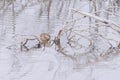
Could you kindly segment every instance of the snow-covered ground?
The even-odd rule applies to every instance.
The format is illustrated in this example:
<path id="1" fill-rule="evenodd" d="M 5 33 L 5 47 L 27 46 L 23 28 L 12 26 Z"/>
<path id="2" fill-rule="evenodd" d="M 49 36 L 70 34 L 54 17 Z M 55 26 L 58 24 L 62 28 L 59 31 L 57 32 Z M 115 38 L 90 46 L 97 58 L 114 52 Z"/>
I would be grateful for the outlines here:
<path id="1" fill-rule="evenodd" d="M 23 11 L 14 19 L 12 15 L 12 12 L 8 10 L 8 12 L 2 17 L 0 17 L 0 68 L 0 80 L 120 80 L 120 75 L 119 77 L 120 71 L 120 55 L 115 56 L 111 57 L 106 60 L 97 61 L 91 64 L 83 64 L 81 65 L 75 61 L 68 58 L 56 51 L 54 47 L 46 47 L 44 51 L 43 48 L 35 49 L 28 51 L 20 51 L 20 42 L 27 38 L 29 38 L 34 37 L 29 35 L 35 35 L 39 37 L 40 34 L 44 32 L 48 32 L 54 39 L 55 36 L 58 32 L 63 26 L 65 21 L 70 21 L 69 18 L 64 19 L 62 18 L 67 16 L 65 15 L 60 15 L 62 16 L 58 19 L 54 19 L 55 15 L 51 15 L 57 12 L 54 12 L 55 7 L 53 5 L 53 11 L 50 12 L 51 19 L 50 23 L 49 20 L 47 23 L 48 18 L 45 13 L 42 17 L 38 17 L 39 5 L 32 6 L 32 8 L 29 4 L 29 7 L 25 8 L 25 10 Z M 108 28 L 108 33 L 106 38 L 113 39 L 109 41 L 112 45 L 116 47 L 116 42 L 120 41 L 120 39 L 119 34 Z M 85 49 L 81 49 L 80 51 L 83 52 L 86 50 L 89 43 L 88 39 L 82 38 L 84 39 L 80 39 L 81 45 L 85 45 Z M 109 47 L 108 44 L 102 44 L 106 42 L 102 41 L 97 44 L 101 45 L 97 47 L 103 47 L 99 49 L 101 49 L 106 50 L 106 46 Z M 69 55 L 70 54 L 76 52 L 76 54 L 80 50 L 72 49 L 68 47 L 66 50 L 67 50 Z M 83 7 L 83 5 L 86 5 L 86 2 L 81 2 L 84 4 L 77 7 L 75 8 L 78 9 L 83 8 L 83 11 L 88 11 L 86 7 L 87 6 Z M 66 39 L 65 35 L 61 36 L 63 37 L 61 42 L 63 43 L 63 47 L 67 45 L 64 43 L 68 43 L 64 40 Z M 78 30 L 88 30 L 89 28 L 85 26 L 83 27 Z M 101 27 L 100 32 L 100 33 L 104 33 L 105 31 Z M 83 31 L 81 34 L 89 35 L 87 31 L 87 33 Z M 86 23 L 86 18 L 85 20 L 81 20 L 81 22 Z M 75 22 L 78 24 L 75 26 L 79 26 L 79 22 Z M 55 3 L 54 1 L 54 5 L 57 5 L 56 1 Z M 78 16 L 76 13 L 76 18 L 78 18 Z M 82 60 L 86 60 L 84 59 L 84 55 Z M 61 6 L 57 6 L 58 8 Z M 67 6 L 63 6 L 64 8 Z"/>
<path id="2" fill-rule="evenodd" d="M 75 63 L 64 57 L 60 56 L 58 56 L 58 54 L 54 49 L 50 48 L 46 48 L 46 50 L 44 51 L 40 49 L 27 52 L 19 52 L 18 54 L 14 54 L 14 52 L 10 50 L 6 49 L 5 48 L 1 48 L 0 69 L 1 74 L 0 75 L 0 80 L 34 80 L 55 80 L 109 80 L 119 80 L 120 78 L 119 73 L 120 75 L 120 56 L 114 57 L 114 59 L 111 59 L 107 61 L 100 62 L 87 66 L 78 66 L 80 67 L 75 66 Z"/>

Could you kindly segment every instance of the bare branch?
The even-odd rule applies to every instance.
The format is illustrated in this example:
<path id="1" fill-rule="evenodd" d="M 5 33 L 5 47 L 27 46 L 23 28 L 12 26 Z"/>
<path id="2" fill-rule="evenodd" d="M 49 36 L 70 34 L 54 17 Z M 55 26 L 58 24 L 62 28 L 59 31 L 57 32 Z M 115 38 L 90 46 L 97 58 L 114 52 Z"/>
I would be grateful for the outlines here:
<path id="1" fill-rule="evenodd" d="M 71 10 L 80 14 L 83 15 L 93 18 L 102 22 L 106 24 L 112 25 L 111 24 L 119 28 L 120 30 L 120 25 L 119 25 L 116 23 L 112 21 L 108 20 L 105 19 L 91 14 L 89 13 L 78 10 L 74 9 L 71 9 Z"/>

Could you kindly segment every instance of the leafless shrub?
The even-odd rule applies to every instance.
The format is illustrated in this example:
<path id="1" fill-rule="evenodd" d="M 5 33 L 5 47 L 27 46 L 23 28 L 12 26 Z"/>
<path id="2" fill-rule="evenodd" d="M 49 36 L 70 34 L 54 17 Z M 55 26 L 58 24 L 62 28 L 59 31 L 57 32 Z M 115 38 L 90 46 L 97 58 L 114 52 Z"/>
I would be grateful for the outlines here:
<path id="1" fill-rule="evenodd" d="M 107 59 L 112 56 L 112 57 L 118 54 L 119 52 L 120 45 L 119 44 L 120 41 L 115 41 L 114 39 L 110 39 L 106 37 L 106 36 L 99 32 L 99 28 L 104 27 L 107 29 L 109 28 L 118 33 L 119 35 L 120 33 L 120 26 L 118 23 L 111 20 L 109 18 L 111 15 L 116 17 L 120 17 L 120 16 L 117 11 L 119 11 L 120 1 L 120 0 L 85 0 L 88 1 L 89 5 L 89 13 L 84 11 L 75 9 L 76 4 L 77 0 L 58 0 L 56 3 L 57 6 L 55 6 L 55 16 L 60 17 L 63 12 L 64 12 L 65 18 L 66 19 L 68 13 L 67 10 L 72 11 L 72 20 L 70 21 L 66 21 L 62 28 L 58 33 L 53 40 L 49 40 L 51 41 L 56 45 L 58 49 L 57 51 L 61 53 L 66 57 L 68 57 L 75 60 L 80 64 L 82 65 L 84 63 L 86 65 L 90 64 Z M 1 0 L 0 3 L 3 5 L 0 5 L 0 11 L 4 13 L 3 14 L 9 9 L 13 10 L 15 15 L 19 15 L 22 11 L 24 11 L 26 7 L 30 6 L 34 6 L 36 4 L 40 4 L 39 13 L 40 16 L 44 14 L 47 10 L 47 14 L 48 18 L 50 17 L 50 13 L 52 9 L 52 6 L 54 1 L 52 0 L 25 0 L 26 1 L 23 5 L 22 2 L 24 0 L 19 0 L 21 1 L 19 3 L 15 2 L 18 0 Z M 21 51 L 23 47 L 24 48 L 27 50 L 29 50 L 29 48 L 25 45 L 30 41 L 36 40 L 36 38 L 32 39 L 27 38 L 25 41 L 21 42 Z M 107 45 L 107 46 L 106 50 L 102 51 L 101 46 L 97 44 L 101 41 L 100 40 L 103 40 L 103 43 L 101 42 L 103 44 Z M 85 20 L 89 19 L 89 22 L 84 24 L 81 24 L 80 21 L 87 19 Z M 74 19 L 74 14 L 76 14 L 80 15 L 80 17 L 76 19 Z M 49 39 L 42 41 L 44 45 L 45 46 Z M 65 39 L 62 38 L 65 37 L 66 39 L 66 44 L 60 42 Z M 111 42 L 112 41 L 113 41 L 118 45 L 114 47 Z M 73 52 L 73 54 L 72 54 L 66 49 L 70 48 Z M 86 27 L 87 25 L 88 29 L 81 29 L 81 27 Z M 41 44 L 39 41 L 37 46 L 39 47 Z M 17 10 L 16 11 L 17 7 L 20 7 L 21 5 L 21 8 Z M 73 4 L 72 8 L 71 9 L 71 5 Z M 84 41 L 86 43 L 81 43 Z M 105 3 L 108 2 L 108 4 Z M 81 1 L 83 0 L 78 0 Z M 100 46 L 101 48 L 98 47 Z M 78 23 L 79 21 L 79 25 Z"/>

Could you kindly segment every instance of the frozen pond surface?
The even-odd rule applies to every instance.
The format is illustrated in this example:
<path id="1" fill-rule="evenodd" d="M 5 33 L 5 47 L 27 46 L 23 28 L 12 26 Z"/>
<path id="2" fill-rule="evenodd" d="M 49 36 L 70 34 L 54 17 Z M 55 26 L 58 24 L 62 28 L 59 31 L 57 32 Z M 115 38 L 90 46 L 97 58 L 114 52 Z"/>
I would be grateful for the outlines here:
<path id="1" fill-rule="evenodd" d="M 64 2 L 65 5 L 63 6 L 63 10 L 57 10 L 59 7 L 60 9 L 63 4 L 64 3 L 60 2 L 59 1 L 59 6 L 57 2 L 53 2 L 51 8 L 52 8 L 49 14 L 46 10 L 45 4 L 44 6 L 43 4 L 45 10 L 42 15 L 41 17 L 40 14 L 40 4 L 33 4 L 32 6 L 30 2 L 27 7 L 22 11 L 21 11 L 19 15 L 14 16 L 14 11 L 11 11 L 11 9 L 8 9 L 4 14 L 0 13 L 0 65 L 0 80 L 120 80 L 120 75 L 119 77 L 120 71 L 120 55 L 114 56 L 114 57 L 104 61 L 104 60 L 99 61 L 89 65 L 80 65 L 74 61 L 70 59 L 65 57 L 59 53 L 52 47 L 47 47 L 43 52 L 43 48 L 38 49 L 34 49 L 27 52 L 21 52 L 20 49 L 20 42 L 27 38 L 33 37 L 29 35 L 33 35 L 40 37 L 38 36 L 42 33 L 45 32 L 49 33 L 52 37 L 53 38 L 63 26 L 65 21 L 68 21 L 73 19 L 70 17 L 71 13 L 69 13 L 67 7 L 68 9 L 69 4 Z M 100 26 L 100 31 L 101 33 L 106 32 L 108 36 L 105 38 L 111 38 L 116 41 L 111 41 L 110 41 L 113 46 L 117 46 L 116 42 L 118 43 L 120 41 L 120 37 L 118 33 L 114 32 L 111 28 L 107 28 L 107 33 L 102 26 L 102 29 Z M 88 11 L 88 6 L 87 3 L 83 1 L 84 2 L 79 2 L 79 0 L 74 0 L 76 1 L 76 5 L 80 6 L 75 6 L 76 9 L 81 9 L 81 6 L 83 10 L 84 11 Z M 102 39 L 101 41 L 97 43 L 99 44 L 98 48 L 103 47 L 99 49 L 106 50 L 106 47 L 109 47 L 108 44 L 103 44 Z M 88 40 L 84 38 L 80 40 L 81 44 L 82 45 L 87 46 L 86 42 L 87 43 L 89 44 Z M 89 28 L 85 26 L 86 27 L 81 26 L 83 27 L 80 27 L 80 30 L 84 32 L 85 29 L 89 30 Z M 68 53 L 71 52 L 79 52 L 79 50 L 73 50 L 70 48 L 68 48 Z M 80 20 L 82 24 L 87 23 L 88 19 L 84 19 L 86 20 Z M 15 9 L 16 13 L 21 7 L 16 7 Z M 118 20 L 117 24 L 119 21 L 120 23 L 120 16 L 119 19 L 115 18 L 114 21 Z M 68 43 L 64 41 L 67 38 L 62 38 L 65 39 L 61 42 L 64 43 Z M 77 14 L 74 16 L 77 20 L 78 16 Z M 83 50 L 83 52 L 87 49 L 81 49 L 81 53 Z M 77 24 L 78 27 L 80 22 L 76 22 Z M 22 0 L 24 5 L 24 1 L 28 1 L 27 0 Z M 88 32 L 86 33 L 82 33 L 88 35 L 89 35 Z M 72 4 L 71 3 L 70 7 L 74 5 Z M 87 6 L 82 7 L 83 5 L 87 5 Z M 82 5 L 80 5 L 78 4 L 82 3 Z M 84 57 L 87 58 L 85 55 Z M 21 0 L 16 0 L 19 1 Z M 84 58 L 83 61 L 84 63 Z"/>

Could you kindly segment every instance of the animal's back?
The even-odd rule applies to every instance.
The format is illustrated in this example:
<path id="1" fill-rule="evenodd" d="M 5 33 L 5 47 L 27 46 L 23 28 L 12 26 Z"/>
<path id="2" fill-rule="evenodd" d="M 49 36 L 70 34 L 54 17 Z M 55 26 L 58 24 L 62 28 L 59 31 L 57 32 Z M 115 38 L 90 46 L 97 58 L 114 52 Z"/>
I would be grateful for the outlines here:
<path id="1" fill-rule="evenodd" d="M 41 41 L 49 41 L 50 39 L 50 35 L 47 33 L 42 33 L 40 36 Z"/>

